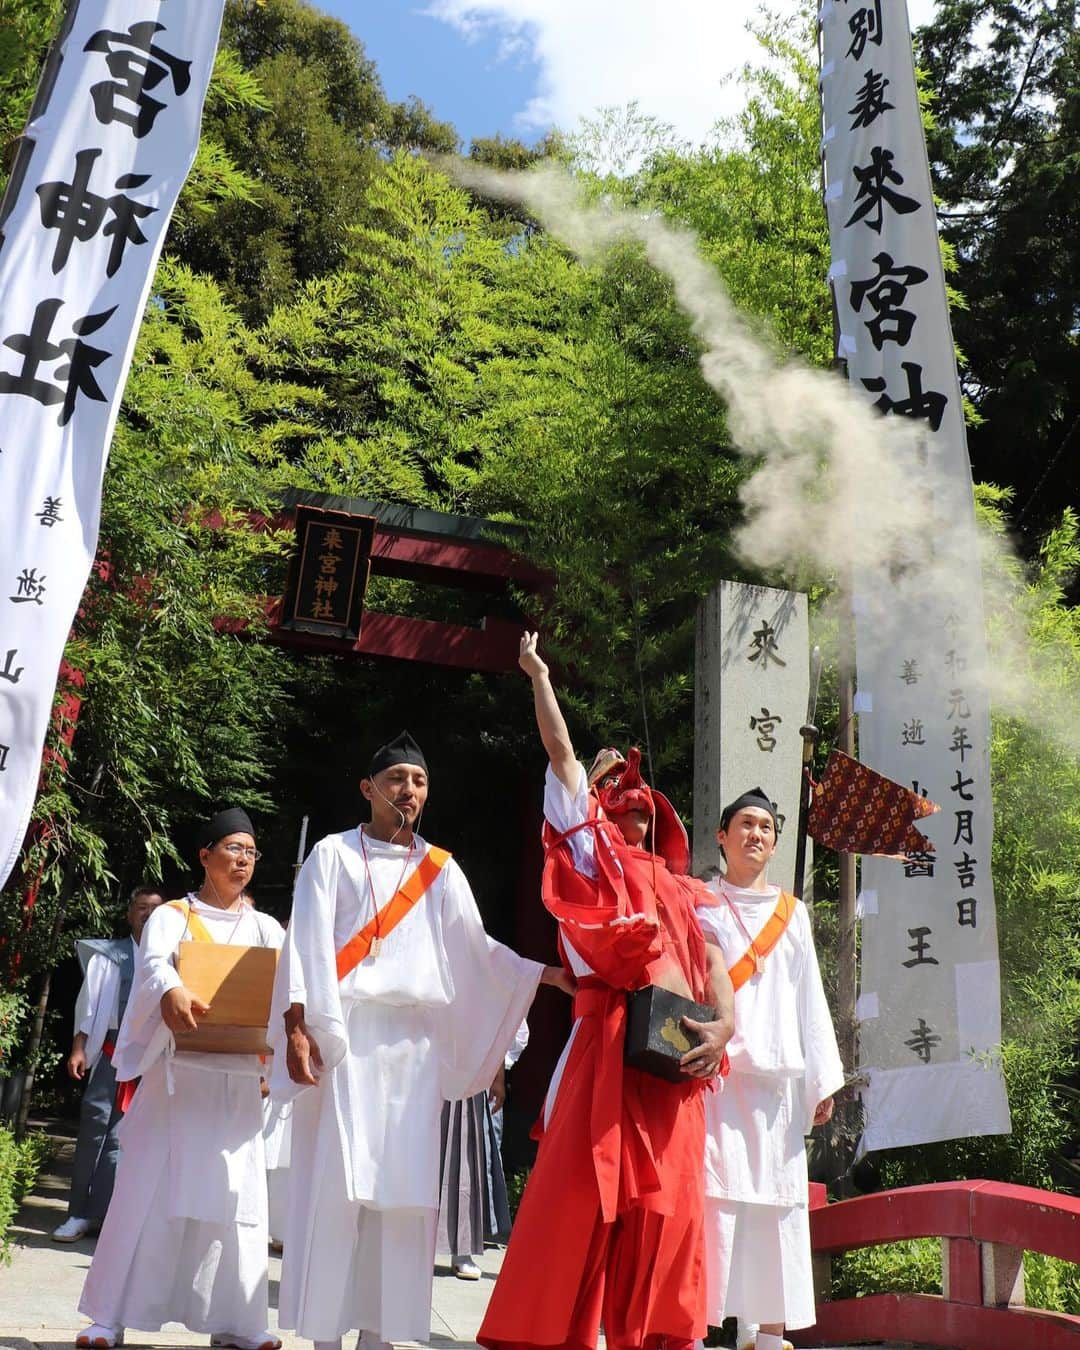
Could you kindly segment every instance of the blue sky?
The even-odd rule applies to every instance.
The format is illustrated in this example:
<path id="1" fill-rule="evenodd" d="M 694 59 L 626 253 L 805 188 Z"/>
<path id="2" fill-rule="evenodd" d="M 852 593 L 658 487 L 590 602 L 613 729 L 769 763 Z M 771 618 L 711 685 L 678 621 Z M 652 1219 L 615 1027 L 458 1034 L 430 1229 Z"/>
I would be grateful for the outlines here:
<path id="1" fill-rule="evenodd" d="M 504 136 L 519 136 L 530 142 L 542 135 L 543 127 L 516 125 L 515 118 L 536 91 L 540 70 L 539 62 L 525 49 L 508 58 L 503 54 L 504 42 L 495 29 L 469 39 L 455 26 L 425 13 L 420 0 L 321 0 L 317 7 L 347 22 L 377 65 L 387 95 L 397 102 L 416 94 L 441 119 L 451 121 L 465 141 L 501 132 Z"/>
<path id="2" fill-rule="evenodd" d="M 672 127 L 678 139 L 696 145 L 710 138 L 716 121 L 737 111 L 744 97 L 733 77 L 745 62 L 760 59 L 760 50 L 746 27 L 760 19 L 765 0 L 319 0 L 319 7 L 349 23 L 376 62 L 388 95 L 398 101 L 417 94 L 439 118 L 453 122 L 463 140 L 500 133 L 533 142 L 553 125 L 570 132 L 599 108 L 637 102 L 641 111 Z M 936 0 L 908 0 L 909 21 L 916 26 L 929 20 Z M 797 13 L 797 0 L 770 0 L 779 13 Z"/>

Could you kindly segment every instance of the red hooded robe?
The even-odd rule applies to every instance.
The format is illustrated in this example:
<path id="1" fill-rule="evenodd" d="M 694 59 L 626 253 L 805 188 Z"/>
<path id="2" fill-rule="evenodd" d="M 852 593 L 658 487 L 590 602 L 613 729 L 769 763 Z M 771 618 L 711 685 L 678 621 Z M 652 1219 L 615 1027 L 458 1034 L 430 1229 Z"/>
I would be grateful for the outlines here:
<path id="1" fill-rule="evenodd" d="M 594 831 L 597 879 L 576 871 L 566 837 L 545 826 L 544 904 L 560 923 L 560 931 L 596 974 L 580 980 L 573 1007 L 578 1026 L 478 1340 L 491 1350 L 522 1346 L 554 1346 L 594 1350 L 601 1319 L 609 1347 L 655 1347 L 663 1337 L 688 1341 L 706 1334 L 703 1242 L 704 1083 L 692 1077 L 674 1084 L 622 1065 L 627 992 L 654 983 L 665 985 L 673 961 L 698 1001 L 708 1002 L 705 943 L 694 913 L 695 904 L 712 901 L 701 882 L 669 870 L 664 858 L 627 844 L 614 824 L 599 817 L 593 800 L 593 818 L 583 827 Z"/>

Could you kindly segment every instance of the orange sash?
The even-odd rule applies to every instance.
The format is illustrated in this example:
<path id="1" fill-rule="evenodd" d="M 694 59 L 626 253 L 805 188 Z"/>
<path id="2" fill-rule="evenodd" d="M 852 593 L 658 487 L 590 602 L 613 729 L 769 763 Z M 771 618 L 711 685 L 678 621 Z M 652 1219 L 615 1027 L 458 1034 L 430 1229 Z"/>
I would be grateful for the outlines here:
<path id="1" fill-rule="evenodd" d="M 794 914 L 797 903 L 795 896 L 781 891 L 774 911 L 748 949 L 728 971 L 736 992 L 759 970 L 760 965 L 776 946 Z"/>
<path id="2" fill-rule="evenodd" d="M 187 900 L 176 900 L 167 903 L 167 907 L 171 907 L 185 914 L 187 923 L 186 933 L 190 940 L 205 942 L 213 942 L 214 940 L 203 921 L 194 911 Z"/>
<path id="3" fill-rule="evenodd" d="M 338 979 L 342 979 L 367 957 L 375 940 L 385 938 L 411 910 L 427 891 L 452 856 L 449 852 L 434 846 L 430 846 L 407 880 L 381 910 L 338 951 L 336 962 Z"/>

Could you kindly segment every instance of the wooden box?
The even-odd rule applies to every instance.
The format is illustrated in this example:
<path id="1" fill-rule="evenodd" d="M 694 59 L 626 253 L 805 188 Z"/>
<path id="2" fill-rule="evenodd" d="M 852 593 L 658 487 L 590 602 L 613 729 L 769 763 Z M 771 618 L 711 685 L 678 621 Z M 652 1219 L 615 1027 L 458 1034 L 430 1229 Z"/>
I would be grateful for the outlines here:
<path id="1" fill-rule="evenodd" d="M 654 985 L 628 994 L 624 1060 L 627 1065 L 672 1082 L 689 1082 L 694 1080 L 680 1069 L 681 1057 L 700 1043 L 700 1036 L 682 1026 L 681 1018 L 685 1016 L 699 1022 L 715 1021 L 715 1011 L 709 1006 L 698 1004 Z"/>
<path id="2" fill-rule="evenodd" d="M 177 956 L 177 969 L 183 984 L 191 994 L 210 1006 L 210 1011 L 200 1016 L 198 1030 L 175 1033 L 176 1050 L 182 1052 L 266 1054 L 269 1049 L 266 1040 L 272 992 L 279 952 L 275 949 L 191 941 L 181 942 Z"/>

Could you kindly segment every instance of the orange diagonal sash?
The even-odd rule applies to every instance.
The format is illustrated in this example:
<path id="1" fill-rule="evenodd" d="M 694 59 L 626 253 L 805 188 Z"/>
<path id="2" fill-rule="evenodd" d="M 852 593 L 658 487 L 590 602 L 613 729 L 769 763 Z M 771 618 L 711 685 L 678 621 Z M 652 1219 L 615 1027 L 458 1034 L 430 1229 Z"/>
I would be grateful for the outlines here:
<path id="1" fill-rule="evenodd" d="M 763 960 L 776 946 L 787 927 L 795 911 L 797 900 L 793 895 L 781 891 L 775 910 L 747 950 L 728 971 L 735 991 L 739 990 L 756 971 L 758 958 Z"/>
<path id="2" fill-rule="evenodd" d="M 343 980 L 369 953 L 375 937 L 385 938 L 409 912 L 430 887 L 452 856 L 448 851 L 430 845 L 428 850 L 406 881 L 381 910 L 338 951 L 336 961 L 338 978 Z"/>
<path id="3" fill-rule="evenodd" d="M 191 940 L 203 942 L 213 942 L 214 940 L 206 926 L 199 916 L 194 912 L 188 901 L 184 900 L 167 901 L 167 906 L 177 910 L 185 915 L 187 926 L 186 931 Z"/>

